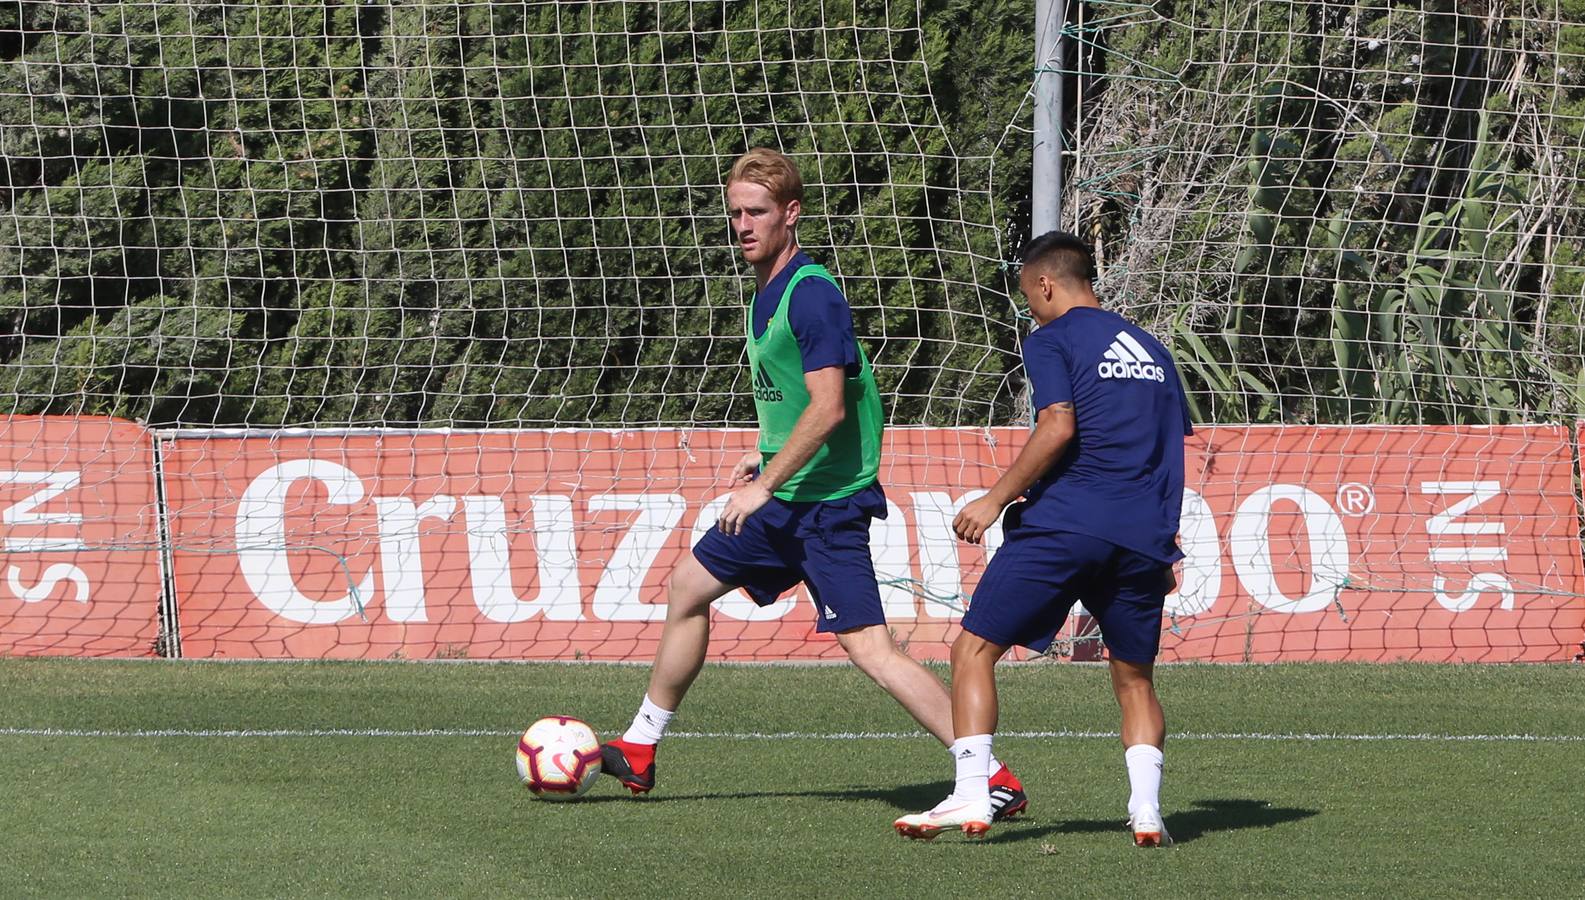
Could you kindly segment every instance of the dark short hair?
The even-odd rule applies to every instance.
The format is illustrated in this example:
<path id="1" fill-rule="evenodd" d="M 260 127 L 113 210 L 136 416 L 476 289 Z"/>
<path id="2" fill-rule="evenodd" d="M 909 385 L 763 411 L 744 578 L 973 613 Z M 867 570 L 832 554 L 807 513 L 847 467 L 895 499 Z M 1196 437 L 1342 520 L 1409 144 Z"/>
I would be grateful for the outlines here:
<path id="1" fill-rule="evenodd" d="M 1051 231 L 1030 240 L 1021 250 L 1020 259 L 1024 268 L 1039 267 L 1055 279 L 1075 281 L 1084 284 L 1092 284 L 1096 276 L 1093 252 L 1077 235 L 1061 231 Z"/>

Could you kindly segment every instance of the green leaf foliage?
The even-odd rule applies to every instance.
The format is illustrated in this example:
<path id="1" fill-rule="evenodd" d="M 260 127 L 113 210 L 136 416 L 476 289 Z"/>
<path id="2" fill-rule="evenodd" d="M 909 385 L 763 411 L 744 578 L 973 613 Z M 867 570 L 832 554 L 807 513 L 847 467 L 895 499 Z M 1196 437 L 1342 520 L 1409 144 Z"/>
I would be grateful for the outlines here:
<path id="1" fill-rule="evenodd" d="M 0 381 L 11 412 L 87 410 L 133 416 L 158 424 L 396 426 L 750 424 L 754 411 L 742 388 L 743 311 L 753 280 L 733 251 L 722 208 L 721 173 L 750 145 L 774 145 L 801 161 L 809 191 L 800 238 L 842 281 L 896 421 L 983 424 L 1012 415 L 1018 324 L 1003 283 L 986 170 L 988 119 L 944 118 L 933 84 L 953 95 L 1004 83 L 995 111 L 1018 102 L 1029 58 L 964 62 L 987 31 L 1011 47 L 1023 32 L 1014 15 L 986 23 L 984 4 L 937 4 L 930 9 L 873 0 L 806 2 L 343 3 L 315 5 L 173 3 L 15 4 L 0 91 L 6 171 L 0 251 Z M 954 36 L 947 23 L 974 21 L 974 29 Z"/>
<path id="2" fill-rule="evenodd" d="M 748 146 L 773 145 L 801 162 L 807 187 L 801 242 L 843 282 L 895 424 L 989 425 L 1021 421 L 1017 339 L 1028 326 L 1004 262 L 1028 235 L 1033 5 L 1009 0 L 610 0 L 560 3 L 331 0 L 325 3 L 0 3 L 0 406 L 13 413 L 108 412 L 162 425 L 489 426 L 751 425 L 741 338 L 752 276 L 733 251 L 721 206 L 721 173 Z M 1158 331 L 1174 347 L 1200 421 L 1486 423 L 1565 419 L 1585 412 L 1585 185 L 1585 0 L 1524 0 L 1506 5 L 1242 0 L 1220 3 L 1071 3 L 1064 63 L 1070 155 L 1063 218 L 1098 248 L 1104 299 Z"/>
<path id="3" fill-rule="evenodd" d="M 1083 116 L 1109 154 L 1090 156 L 1068 198 L 1090 212 L 1088 226 L 1115 262 L 1106 284 L 1115 300 L 1170 335 L 1199 417 L 1208 421 L 1443 424 L 1567 420 L 1585 413 L 1585 396 L 1577 390 L 1585 349 L 1580 234 L 1585 231 L 1585 191 L 1576 175 L 1584 161 L 1585 1 L 1479 4 L 1262 2 L 1166 4 L 1101 32 L 1107 88 Z"/>

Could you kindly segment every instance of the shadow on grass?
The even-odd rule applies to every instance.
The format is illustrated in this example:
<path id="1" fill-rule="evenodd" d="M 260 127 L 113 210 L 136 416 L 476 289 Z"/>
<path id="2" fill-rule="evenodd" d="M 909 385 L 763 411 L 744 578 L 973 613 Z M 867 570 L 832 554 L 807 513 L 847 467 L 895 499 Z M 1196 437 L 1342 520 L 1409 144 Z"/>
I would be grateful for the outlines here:
<path id="1" fill-rule="evenodd" d="M 1317 815 L 1319 810 L 1303 808 L 1275 807 L 1265 801 L 1245 799 L 1212 799 L 1196 801 L 1191 809 L 1167 813 L 1165 817 L 1167 828 L 1176 843 L 1189 843 L 1208 833 L 1254 828 L 1264 828 L 1301 820 Z M 1053 835 L 1123 832 L 1126 827 L 1123 818 L 1105 820 L 1077 819 L 1011 830 L 993 835 L 1000 841 L 1015 841 L 1043 838 Z"/>
<path id="2" fill-rule="evenodd" d="M 952 781 L 886 787 L 831 790 L 741 792 L 631 797 L 625 794 L 603 794 L 582 798 L 582 803 L 628 802 L 652 803 L 735 800 L 755 800 L 771 798 L 813 798 L 837 801 L 878 801 L 904 812 L 914 812 L 930 808 L 953 790 Z M 1305 808 L 1275 807 L 1265 801 L 1248 799 L 1209 799 L 1194 802 L 1191 808 L 1169 812 L 1165 817 L 1168 829 L 1177 843 L 1191 842 L 1208 833 L 1270 827 L 1315 816 L 1319 810 Z M 993 836 L 998 843 L 1039 839 L 1062 834 L 1121 833 L 1126 827 L 1123 819 L 1072 819 L 1045 823 L 1039 817 L 1014 819 L 997 828 Z"/>
<path id="3" fill-rule="evenodd" d="M 810 797 L 823 800 L 876 800 L 906 813 L 928 810 L 954 789 L 952 781 L 930 781 L 923 784 L 900 784 L 890 787 L 851 787 L 842 791 L 736 791 L 723 794 L 672 794 L 650 795 L 636 799 L 625 794 L 602 794 L 582 798 L 581 803 L 666 803 L 702 800 L 763 800 L 772 797 Z M 1320 811 L 1294 807 L 1275 807 L 1264 800 L 1195 800 L 1193 808 L 1167 812 L 1167 828 L 1177 843 L 1186 843 L 1212 832 L 1230 832 L 1241 829 L 1263 829 L 1316 816 Z M 1068 819 L 1052 822 L 1024 818 L 1014 819 L 995 831 L 996 841 L 1027 841 L 1059 834 L 1122 832 L 1125 828 L 1124 818 L 1113 819 Z"/>
<path id="4" fill-rule="evenodd" d="M 840 790 L 733 792 L 679 795 L 665 794 L 635 798 L 625 793 L 614 795 L 605 793 L 581 798 L 579 803 L 626 802 L 658 803 L 678 801 L 737 800 L 773 798 L 810 798 L 840 801 L 876 801 L 888 804 L 903 812 L 915 812 L 932 807 L 953 790 L 954 785 L 951 780 L 911 785 L 900 785 L 887 788 L 859 788 Z"/>

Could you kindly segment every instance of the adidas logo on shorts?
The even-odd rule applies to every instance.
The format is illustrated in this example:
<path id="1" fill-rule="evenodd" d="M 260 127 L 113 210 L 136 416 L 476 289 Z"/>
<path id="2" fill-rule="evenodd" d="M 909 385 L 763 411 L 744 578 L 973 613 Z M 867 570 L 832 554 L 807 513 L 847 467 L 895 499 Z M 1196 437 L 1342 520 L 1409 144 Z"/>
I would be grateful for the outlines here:
<path id="1" fill-rule="evenodd" d="M 1160 382 L 1165 382 L 1165 368 L 1157 363 L 1141 343 L 1126 331 L 1119 331 L 1097 368 L 1097 373 L 1100 378 L 1139 379 Z"/>

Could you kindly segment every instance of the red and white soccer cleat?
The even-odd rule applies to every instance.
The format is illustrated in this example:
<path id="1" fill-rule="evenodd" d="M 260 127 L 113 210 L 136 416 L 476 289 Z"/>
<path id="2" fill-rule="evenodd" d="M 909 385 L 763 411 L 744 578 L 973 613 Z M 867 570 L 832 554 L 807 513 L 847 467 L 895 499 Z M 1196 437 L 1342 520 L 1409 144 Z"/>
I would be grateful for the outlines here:
<path id="1" fill-rule="evenodd" d="M 1000 768 L 989 780 L 989 790 L 993 813 L 992 822 L 1000 822 L 1018 815 L 1026 811 L 1028 806 L 1028 799 L 1020 782 L 1007 765 L 1003 764 Z"/>
<path id="2" fill-rule="evenodd" d="M 631 743 L 620 739 L 601 744 L 602 771 L 615 777 L 635 795 L 646 793 L 655 787 L 655 757 L 656 745 Z"/>
<path id="3" fill-rule="evenodd" d="M 1168 832 L 1158 809 L 1150 806 L 1145 806 L 1136 811 L 1130 818 L 1128 824 L 1133 834 L 1135 846 L 1150 848 L 1171 846 L 1173 842 Z"/>
<path id="4" fill-rule="evenodd" d="M 903 816 L 895 820 L 894 827 L 898 834 L 911 839 L 932 840 L 944 831 L 956 828 L 969 838 L 982 838 L 989 832 L 993 821 L 993 813 L 989 803 L 959 800 L 955 796 L 950 796 L 927 812 Z"/>

